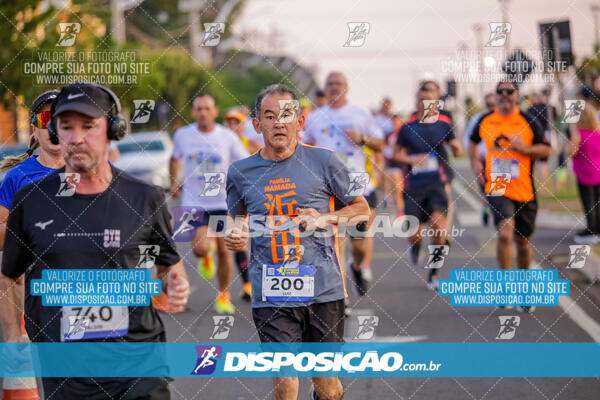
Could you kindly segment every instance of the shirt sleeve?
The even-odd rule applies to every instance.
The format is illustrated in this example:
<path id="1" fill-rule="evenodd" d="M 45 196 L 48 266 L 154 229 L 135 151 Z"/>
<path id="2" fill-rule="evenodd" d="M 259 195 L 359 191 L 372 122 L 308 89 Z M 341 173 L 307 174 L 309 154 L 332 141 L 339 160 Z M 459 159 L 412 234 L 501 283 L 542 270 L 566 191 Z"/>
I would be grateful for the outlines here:
<path id="1" fill-rule="evenodd" d="M 173 138 L 173 145 L 172 158 L 176 160 L 179 160 L 183 158 L 183 152 L 181 140 L 182 139 L 181 135 L 180 130 L 177 130 L 174 135 Z"/>
<path id="2" fill-rule="evenodd" d="M 159 253 L 156 259 L 156 264 L 163 266 L 171 266 L 177 263 L 181 259 L 176 249 L 175 244 L 171 239 L 173 233 L 172 228 L 172 215 L 168 209 L 164 193 L 160 192 L 157 197 L 157 210 L 152 221 L 152 231 L 150 244 L 159 245 L 160 247 Z"/>
<path id="3" fill-rule="evenodd" d="M 382 129 L 380 128 L 375 119 L 368 111 L 365 111 L 364 120 L 364 132 L 358 132 L 364 134 L 370 137 L 378 139 L 382 139 L 385 137 Z"/>
<path id="4" fill-rule="evenodd" d="M 232 162 L 251 156 L 245 148 L 243 143 L 235 133 L 231 132 L 232 141 L 231 150 L 231 162 Z"/>
<path id="5" fill-rule="evenodd" d="M 478 115 L 473 116 L 466 126 L 465 131 L 463 137 L 463 147 L 466 149 L 468 146 L 470 138 L 478 121 L 481 117 L 483 115 L 479 114 L 476 114 Z"/>
<path id="6" fill-rule="evenodd" d="M 244 137 L 245 137 L 251 140 L 255 140 L 264 145 L 264 140 L 263 135 L 256 132 L 252 123 L 252 119 L 248 118 L 245 123 L 244 128 L 244 133 L 243 131 Z"/>
<path id="7" fill-rule="evenodd" d="M 449 141 L 456 139 L 453 127 L 451 124 L 447 124 L 447 132 L 444 140 L 446 141 L 444 142 L 451 142 Z"/>
<path id="8" fill-rule="evenodd" d="M 544 130 L 539 120 L 532 118 L 530 114 L 528 119 L 526 113 L 526 119 L 533 132 L 533 144 L 541 144 L 550 145 L 546 139 Z"/>
<path id="9" fill-rule="evenodd" d="M 400 129 L 397 138 L 396 145 L 400 147 L 407 147 L 406 142 L 406 130 L 409 129 L 407 125 L 403 125 Z"/>
<path id="10" fill-rule="evenodd" d="M 481 142 L 482 140 L 480 134 L 480 126 L 482 121 L 485 117 L 485 115 L 484 115 L 476 121 L 475 125 L 470 136 L 470 141 L 475 143 L 477 144 Z"/>
<path id="11" fill-rule="evenodd" d="M 310 114 L 307 118 L 305 126 L 302 132 L 301 138 L 303 143 L 311 144 L 315 144 L 315 142 L 313 134 L 313 128 L 312 130 L 314 118 L 313 116 L 312 119 Z"/>
<path id="12" fill-rule="evenodd" d="M 350 202 L 358 196 L 354 195 L 349 195 L 351 185 L 350 174 L 348 169 L 336 153 L 331 152 L 327 167 L 327 185 L 332 196 L 338 200 L 342 200 L 346 203 Z"/>
<path id="13" fill-rule="evenodd" d="M 0 187 L 0 205 L 4 206 L 5 208 L 10 209 L 13 196 L 15 192 L 15 184 L 13 176 L 11 173 L 7 173 Z"/>
<path id="14" fill-rule="evenodd" d="M 244 201 L 240 190 L 237 183 L 239 181 L 238 176 L 240 175 L 236 169 L 235 164 L 232 164 L 229 168 L 227 175 L 226 185 L 227 197 L 227 205 L 229 214 L 235 217 L 238 216 L 242 216 L 246 215 L 246 209 Z"/>
<path id="15" fill-rule="evenodd" d="M 26 231 L 26 223 L 24 222 L 23 203 L 21 196 L 18 196 L 19 192 L 13 198 L 14 207 L 11 207 L 8 217 L 6 229 L 3 255 L 1 269 L 4 275 L 11 278 L 17 278 L 25 272 L 33 260 L 33 251 L 29 242 L 29 237 Z"/>

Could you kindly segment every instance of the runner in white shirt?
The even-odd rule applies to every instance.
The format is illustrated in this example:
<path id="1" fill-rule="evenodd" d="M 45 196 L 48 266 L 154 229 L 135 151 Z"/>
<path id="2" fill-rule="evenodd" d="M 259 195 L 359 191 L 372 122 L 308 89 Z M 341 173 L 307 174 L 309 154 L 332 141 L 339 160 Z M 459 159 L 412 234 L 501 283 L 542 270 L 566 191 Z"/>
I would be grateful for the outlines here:
<path id="1" fill-rule="evenodd" d="M 377 204 L 375 187 L 365 170 L 366 156 L 362 146 L 366 146 L 377 152 L 382 151 L 384 147 L 384 137 L 383 133 L 368 110 L 348 103 L 346 97 L 348 89 L 346 77 L 341 72 L 331 72 L 326 79 L 325 92 L 329 104 L 314 110 L 307 119 L 303 137 L 304 142 L 335 151 L 342 159 L 352 175 L 351 179 L 359 183 L 362 178 L 366 183 L 361 194 L 366 198 L 371 208 L 371 214 L 368 223 L 359 224 L 356 229 L 362 232 L 366 232 L 375 214 L 374 208 Z M 373 239 L 364 235 L 355 235 L 351 237 L 352 253 L 352 259 L 348 261 L 352 268 L 358 294 L 362 296 L 366 293 L 367 283 L 362 274 L 362 269 L 365 264 L 370 264 L 370 256 L 373 245 Z M 341 264 L 345 264 L 345 241 L 340 238 L 339 249 Z M 347 206 L 342 200 L 335 198 L 335 209 Z"/>
<path id="2" fill-rule="evenodd" d="M 215 122 L 218 112 L 214 99 L 209 95 L 199 95 L 193 102 L 192 115 L 196 122 L 176 130 L 173 140 L 173 153 L 170 163 L 171 195 L 176 198 L 182 192 L 181 206 L 200 209 L 202 217 L 195 221 L 197 228 L 191 245 L 195 256 L 202 258 L 208 256 L 210 243 L 207 238 L 209 219 L 211 215 L 227 215 L 226 193 L 225 189 L 226 173 L 231 163 L 249 156 L 242 143 L 233 131 Z M 217 274 L 219 293 L 216 300 L 215 307 L 218 312 L 232 314 L 235 310 L 230 300 L 229 290 L 233 261 L 231 253 L 226 249 L 223 237 L 216 237 L 216 246 L 218 259 Z M 183 179 L 181 183 L 178 181 L 179 171 L 183 160 Z M 218 231 L 223 229 L 222 223 L 214 227 Z"/>

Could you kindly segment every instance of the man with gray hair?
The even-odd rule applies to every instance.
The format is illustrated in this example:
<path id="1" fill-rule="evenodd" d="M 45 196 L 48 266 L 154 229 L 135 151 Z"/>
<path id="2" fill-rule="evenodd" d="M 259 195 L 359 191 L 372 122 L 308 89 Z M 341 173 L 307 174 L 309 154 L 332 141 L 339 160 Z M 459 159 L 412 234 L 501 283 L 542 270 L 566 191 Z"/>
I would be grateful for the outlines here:
<path id="1" fill-rule="evenodd" d="M 252 287 L 253 317 L 261 342 L 342 342 L 344 333 L 344 304 L 345 292 L 342 272 L 336 255 L 334 227 L 340 219 L 368 218 L 368 203 L 362 195 L 349 195 L 350 182 L 348 171 L 337 154 L 329 150 L 300 144 L 296 136 L 304 126 L 305 118 L 300 112 L 297 97 L 290 89 L 282 85 L 271 85 L 259 93 L 253 124 L 256 131 L 264 136 L 265 147 L 248 158 L 234 162 L 230 167 L 227 176 L 227 200 L 229 215 L 236 218 L 234 227 L 227 228 L 225 240 L 231 251 L 243 251 L 247 246 L 249 228 L 243 217 L 249 216 L 253 227 L 260 226 L 256 233 L 251 232 L 251 260 L 249 268 Z M 313 377 L 315 399 L 342 399 L 343 389 L 338 377 Z M 275 399 L 296 399 L 298 394 L 298 377 L 275 377 Z M 345 206 L 334 213 L 329 207 L 332 195 L 344 200 Z"/>

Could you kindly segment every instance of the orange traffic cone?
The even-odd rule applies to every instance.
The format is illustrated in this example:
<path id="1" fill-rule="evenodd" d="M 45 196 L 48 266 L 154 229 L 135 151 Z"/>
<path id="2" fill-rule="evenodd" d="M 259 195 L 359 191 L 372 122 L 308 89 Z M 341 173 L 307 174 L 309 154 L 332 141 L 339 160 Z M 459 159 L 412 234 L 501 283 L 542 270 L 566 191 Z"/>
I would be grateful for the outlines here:
<path id="1" fill-rule="evenodd" d="M 2 400 L 39 400 L 39 398 L 36 381 L 35 377 L 6 377 L 3 379 Z M 24 325 L 24 318 L 23 316 L 21 327 L 23 336 L 27 337 Z"/>

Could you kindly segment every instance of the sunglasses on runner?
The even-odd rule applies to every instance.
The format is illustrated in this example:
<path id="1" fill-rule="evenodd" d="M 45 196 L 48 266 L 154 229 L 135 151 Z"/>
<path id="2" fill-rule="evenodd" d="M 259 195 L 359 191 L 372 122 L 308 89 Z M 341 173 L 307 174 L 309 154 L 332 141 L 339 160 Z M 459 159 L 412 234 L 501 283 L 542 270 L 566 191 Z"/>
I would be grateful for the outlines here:
<path id="1" fill-rule="evenodd" d="M 504 89 L 498 89 L 496 90 L 496 94 L 501 95 L 505 94 L 510 95 L 512 95 L 515 91 L 515 89 L 512 89 L 506 88 Z"/>
<path id="2" fill-rule="evenodd" d="M 47 125 L 50 120 L 50 118 L 51 114 L 49 110 L 48 111 L 44 111 L 40 113 L 35 114 L 33 118 L 32 119 L 32 124 L 36 127 L 40 129 L 47 129 Z"/>

